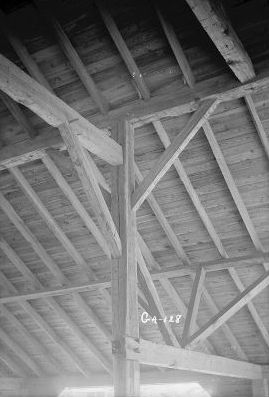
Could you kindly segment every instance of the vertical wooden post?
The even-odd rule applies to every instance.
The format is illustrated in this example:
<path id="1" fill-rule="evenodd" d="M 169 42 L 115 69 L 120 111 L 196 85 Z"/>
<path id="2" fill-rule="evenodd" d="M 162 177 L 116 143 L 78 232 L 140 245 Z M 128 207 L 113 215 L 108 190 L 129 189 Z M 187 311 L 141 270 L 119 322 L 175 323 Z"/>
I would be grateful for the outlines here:
<path id="1" fill-rule="evenodd" d="M 135 338 L 139 337 L 138 305 L 137 300 L 137 269 L 136 246 L 136 213 L 131 207 L 131 196 L 134 190 L 135 183 L 134 174 L 134 134 L 133 129 L 127 121 L 121 120 L 116 125 L 113 138 L 117 140 L 122 146 L 123 152 L 123 165 L 115 167 L 112 172 L 112 214 L 120 235 L 122 247 L 122 257 L 112 260 L 112 299 L 113 345 L 113 359 L 114 397 L 138 397 L 140 386 L 140 373 L 138 361 L 128 360 L 125 357 L 125 344 L 126 336 Z"/>
<path id="2" fill-rule="evenodd" d="M 269 383 L 267 379 L 263 379 L 259 380 L 253 380 L 252 383 L 252 396 L 255 397 L 269 397 Z"/>

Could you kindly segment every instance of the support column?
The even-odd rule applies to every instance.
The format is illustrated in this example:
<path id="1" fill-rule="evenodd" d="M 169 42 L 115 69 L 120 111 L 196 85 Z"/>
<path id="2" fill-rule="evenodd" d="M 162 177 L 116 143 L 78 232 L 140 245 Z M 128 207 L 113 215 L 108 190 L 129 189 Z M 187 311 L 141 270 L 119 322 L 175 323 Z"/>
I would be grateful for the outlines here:
<path id="1" fill-rule="evenodd" d="M 263 379 L 259 380 L 253 380 L 252 383 L 252 396 L 255 397 L 269 397 L 269 383 L 267 379 Z"/>
<path id="2" fill-rule="evenodd" d="M 137 294 L 137 269 L 136 246 L 136 213 L 131 207 L 131 196 L 134 190 L 135 183 L 134 174 L 134 133 L 133 129 L 127 121 L 123 120 L 117 123 L 115 129 L 113 138 L 119 142 L 122 146 L 123 152 L 123 165 L 114 167 L 112 173 L 112 214 L 120 235 L 122 247 L 122 257 L 112 260 L 112 299 L 113 349 L 113 370 L 114 392 L 115 397 L 139 397 L 140 379 L 139 361 L 126 360 L 125 350 L 126 336 L 134 338 L 139 338 L 139 328 Z"/>

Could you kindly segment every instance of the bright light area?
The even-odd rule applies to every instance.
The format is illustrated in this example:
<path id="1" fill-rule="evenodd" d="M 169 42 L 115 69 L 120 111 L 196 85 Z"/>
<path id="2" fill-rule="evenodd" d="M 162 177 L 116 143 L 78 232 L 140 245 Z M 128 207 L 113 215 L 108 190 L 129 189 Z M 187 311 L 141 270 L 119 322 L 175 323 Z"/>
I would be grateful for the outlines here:
<path id="1" fill-rule="evenodd" d="M 202 397 L 210 397 L 210 395 L 207 391 L 203 389 L 199 383 L 193 383 L 172 384 L 150 385 L 141 385 L 141 397 Z M 66 388 L 58 397 L 113 397 L 113 387 L 91 387 L 89 388 Z"/>

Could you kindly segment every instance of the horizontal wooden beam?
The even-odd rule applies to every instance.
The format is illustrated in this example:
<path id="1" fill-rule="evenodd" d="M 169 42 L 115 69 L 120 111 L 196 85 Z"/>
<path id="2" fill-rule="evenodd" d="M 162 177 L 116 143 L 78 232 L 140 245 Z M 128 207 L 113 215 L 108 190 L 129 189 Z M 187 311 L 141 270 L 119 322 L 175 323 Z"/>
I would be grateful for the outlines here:
<path id="1" fill-rule="evenodd" d="M 156 185 L 165 174 L 179 155 L 185 148 L 207 119 L 213 112 L 219 103 L 216 99 L 211 99 L 202 103 L 198 110 L 192 115 L 183 129 L 177 136 L 166 150 L 162 154 L 152 169 L 137 187 L 132 196 L 132 206 L 136 211 L 154 188 Z"/>
<path id="2" fill-rule="evenodd" d="M 114 124 L 115 120 L 119 118 L 124 117 L 133 123 L 136 128 L 146 123 L 158 120 L 163 117 L 173 117 L 192 112 L 198 109 L 199 105 L 191 90 L 182 89 L 179 94 L 178 91 L 170 90 L 168 94 L 161 95 L 153 97 L 146 103 L 141 100 L 136 100 L 129 104 L 108 112 L 108 117 L 97 115 L 90 118 L 91 123 L 101 128 L 107 128 Z M 42 151 L 51 148 L 63 150 L 64 146 L 60 134 L 56 131 L 49 131 L 31 140 L 27 140 L 6 146 L 0 150 L 0 170 L 6 168 L 19 165 L 40 158 Z M 211 98 L 219 98 L 220 101 L 227 101 L 243 97 L 248 94 L 252 94 L 268 87 L 269 83 L 269 78 L 268 74 L 261 74 L 253 82 L 242 84 L 233 81 L 227 83 L 227 79 L 221 76 L 216 79 L 207 80 L 196 84 L 196 91 L 202 101 Z"/>
<path id="3" fill-rule="evenodd" d="M 106 132 L 96 127 L 86 119 L 59 98 L 54 95 L 10 61 L 2 55 L 0 55 L 0 89 L 16 101 L 27 107 L 52 126 L 57 127 L 66 122 L 70 123 L 72 129 L 72 133 L 78 136 L 83 146 L 87 146 L 87 149 L 112 165 L 117 165 L 122 163 L 122 151 L 120 145 L 108 136 Z"/>
<path id="4" fill-rule="evenodd" d="M 255 265 L 259 264 L 265 260 L 269 260 L 269 254 L 261 255 L 263 254 L 258 254 L 255 256 L 245 256 L 219 260 L 193 265 L 191 268 L 179 269 L 178 267 L 159 270 L 153 270 L 150 274 L 153 281 L 190 276 L 194 276 L 198 266 L 202 266 L 206 272 L 225 270 L 238 265 L 242 266 L 243 262 L 251 265 Z M 56 296 L 74 293 L 74 292 L 78 292 L 78 293 L 92 290 L 109 288 L 111 284 L 111 280 L 109 276 L 108 278 L 97 280 L 91 282 L 80 284 L 74 284 L 67 287 L 60 287 L 44 289 L 38 291 L 21 294 L 16 294 L 8 296 L 4 296 L 0 298 L 0 304 L 5 303 L 10 303 L 20 301 L 24 301 L 45 298 L 51 296 Z"/>
<path id="5" fill-rule="evenodd" d="M 141 364 L 157 366 L 188 371 L 199 372 L 207 374 L 246 379 L 263 379 L 263 371 L 260 365 L 235 360 L 224 357 L 216 356 L 166 345 L 159 344 L 141 339 L 137 341 L 127 337 L 126 348 L 126 354 L 129 359 L 134 359 L 139 360 Z"/>
<path id="6" fill-rule="evenodd" d="M 58 296 L 67 294 L 71 294 L 75 292 L 79 293 L 96 289 L 100 289 L 109 288 L 111 284 L 110 279 L 106 281 L 102 280 L 94 281 L 83 284 L 70 286 L 66 287 L 50 288 L 37 291 L 33 292 L 29 292 L 24 294 L 18 294 L 10 296 L 4 296 L 0 298 L 0 304 L 4 304 L 8 303 L 25 301 L 32 300 L 41 299 L 52 296 Z"/>

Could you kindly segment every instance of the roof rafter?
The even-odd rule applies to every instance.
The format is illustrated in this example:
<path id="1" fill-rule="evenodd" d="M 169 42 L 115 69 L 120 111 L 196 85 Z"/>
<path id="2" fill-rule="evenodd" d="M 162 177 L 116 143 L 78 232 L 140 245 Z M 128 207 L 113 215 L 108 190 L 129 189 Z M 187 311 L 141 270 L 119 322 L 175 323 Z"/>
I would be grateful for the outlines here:
<path id="1" fill-rule="evenodd" d="M 190 7 L 224 59 L 233 72 L 242 83 L 255 77 L 254 67 L 249 57 L 236 33 L 233 28 L 223 7 L 221 1 L 205 0 L 201 1 L 197 0 L 186 0 Z"/>
<path id="2" fill-rule="evenodd" d="M 23 378 L 25 378 L 26 374 L 25 369 L 21 367 L 18 363 L 11 358 L 10 358 L 8 354 L 7 354 L 3 351 L 1 351 L 0 356 L 0 360 L 16 375 L 18 375 L 22 377 Z"/>
<path id="3" fill-rule="evenodd" d="M 183 247 L 181 247 L 176 235 L 167 221 L 154 197 L 153 193 L 149 193 L 149 195 L 145 198 L 148 200 L 149 204 L 156 216 L 167 236 L 172 245 L 175 249 L 178 256 L 183 262 L 185 265 L 192 266 L 187 256 L 184 251 Z M 246 356 L 235 337 L 228 326 L 225 324 L 223 328 L 223 332 L 225 333 L 227 339 L 230 343 L 236 350 L 240 358 L 246 359 Z M 218 309 L 212 298 L 206 289 L 204 287 L 204 297 L 212 313 L 217 313 Z M 210 230 L 211 234 L 214 229 L 212 225 L 204 210 L 203 215 L 205 214 L 207 223 L 212 226 Z M 137 166 L 135 168 L 137 180 L 141 179 L 141 175 Z M 196 197 L 196 207 L 200 202 L 196 194 Z M 191 185 L 189 181 L 187 188 L 188 186 L 188 191 L 190 191 Z M 191 191 L 193 197 L 195 193 L 194 189 L 192 187 Z M 188 182 L 187 176 L 185 176 L 185 183 Z M 222 246 L 222 245 L 219 239 L 218 243 Z M 199 210 L 203 207 L 200 205 Z M 224 248 L 222 248 L 222 252 L 224 252 Z M 216 238 L 216 232 L 214 236 Z M 180 253 L 183 252 L 183 255 Z M 172 145 L 168 146 L 171 147 Z"/>
<path id="4" fill-rule="evenodd" d="M 202 126 L 207 119 L 214 111 L 218 104 L 218 100 L 212 99 L 202 103 L 196 112 L 192 115 L 183 129 L 177 136 L 172 143 L 163 153 L 152 169 L 138 186 L 135 190 L 132 196 L 132 206 L 136 211 L 149 194 L 154 188 L 160 179 L 161 179 L 171 166 L 178 156 L 184 149 Z"/>
<path id="5" fill-rule="evenodd" d="M 141 286 L 147 300 L 151 309 L 151 313 L 159 319 L 164 319 L 166 316 L 160 298 L 150 274 L 147 268 L 147 266 L 139 247 L 137 247 L 138 276 L 138 281 Z M 164 340 L 166 344 L 180 347 L 180 344 L 169 323 L 170 322 L 158 321 L 157 319 L 157 323 Z"/>
<path id="6" fill-rule="evenodd" d="M 30 122 L 24 114 L 23 111 L 15 101 L 14 101 L 7 95 L 3 92 L 0 91 L 0 98 L 7 108 L 11 114 L 17 122 L 22 128 L 30 138 L 34 138 L 37 134 L 36 130 L 33 127 Z"/>
<path id="7" fill-rule="evenodd" d="M 51 8 L 49 2 L 44 3 L 44 2 L 38 0 L 34 0 L 34 2 L 40 12 L 43 19 L 45 17 L 46 25 L 51 27 L 57 39 L 59 45 L 69 61 L 73 68 L 76 72 L 85 88 L 102 113 L 106 114 L 109 108 L 109 104 L 99 90 L 91 76 L 88 72 L 86 68 L 74 47 L 58 21 L 52 13 Z M 54 4 L 55 7 L 55 1 Z"/>
<path id="8" fill-rule="evenodd" d="M 33 59 L 25 46 L 12 30 L 9 25 L 8 18 L 0 9 L 0 14 L 1 28 L 5 34 L 7 38 L 17 55 L 31 76 L 42 85 L 52 92 L 52 89 L 49 83 L 42 73 L 37 64 Z"/>
<path id="9" fill-rule="evenodd" d="M 182 164 L 179 159 L 175 159 L 174 166 L 190 197 L 198 213 L 221 256 L 225 258 L 229 257 L 214 227 L 201 202 Z M 208 128 L 209 122 L 207 121 L 203 127 L 209 135 L 208 139 L 210 139 L 212 149 L 223 172 L 229 180 L 232 180 L 232 176 L 229 172 L 223 156 L 220 152 L 220 148 L 218 148 L 216 140 Z M 269 346 L 269 334 L 252 302 L 249 302 L 248 308 L 254 321 L 258 328 L 267 346 Z M 153 124 L 165 148 L 171 144 L 170 140 L 161 122 L 159 121 L 154 121 Z M 241 292 L 244 290 L 244 286 L 239 277 L 235 269 L 228 267 L 228 271 L 236 286 Z M 232 191 L 235 191 L 235 182 L 231 187 Z M 234 197 L 240 196 L 238 192 Z M 241 206 L 242 208 L 242 200 L 240 200 Z M 248 211 L 245 209 L 244 214 Z M 248 216 L 248 222 L 250 219 Z M 259 246 L 255 248 L 259 249 Z"/>
<path id="10" fill-rule="evenodd" d="M 169 223 L 165 217 L 157 201 L 151 192 L 146 199 L 149 205 L 156 217 L 163 229 L 170 243 L 175 250 L 178 256 L 182 261 L 186 265 L 190 265 L 190 262 L 181 244 Z M 140 171 L 137 165 L 135 163 L 135 177 L 139 185 L 143 180 L 143 176 Z"/>
<path id="11" fill-rule="evenodd" d="M 203 223 L 206 229 L 213 241 L 218 250 L 222 256 L 225 256 L 225 250 L 221 241 L 208 215 L 205 210 L 199 197 L 191 182 L 183 165 L 178 157 L 173 164 L 176 171 L 187 192 Z M 153 125 L 165 149 L 171 145 L 171 141 L 161 121 L 153 121 Z"/>
<path id="12" fill-rule="evenodd" d="M 259 116 L 253 100 L 251 96 L 252 95 L 246 95 L 244 98 L 249 111 L 252 119 L 262 143 L 268 159 L 269 161 L 269 140 L 262 123 Z"/>
<path id="13" fill-rule="evenodd" d="M 266 288 L 269 284 L 269 270 L 265 274 L 260 277 L 235 298 L 210 320 L 199 330 L 190 337 L 188 341 L 188 345 L 191 345 L 199 340 L 202 340 L 210 335 L 223 324 L 227 321 L 243 307 L 251 300 Z"/>
<path id="14" fill-rule="evenodd" d="M 193 332 L 195 323 L 197 319 L 199 307 L 200 302 L 203 290 L 203 284 L 205 280 L 206 273 L 203 267 L 199 267 L 197 270 L 192 289 L 186 317 L 185 321 L 184 326 L 182 337 L 183 344 L 187 344 L 186 343 L 189 337 Z"/>
<path id="15" fill-rule="evenodd" d="M 251 265 L 256 265 L 266 258 L 269 258 L 269 254 L 264 254 L 266 255 L 259 254 L 251 256 L 233 257 L 227 259 L 198 263 L 189 268 L 182 269 L 177 267 L 162 270 L 159 265 L 155 260 L 151 252 L 140 235 L 138 235 L 138 240 L 139 246 L 144 257 L 151 269 L 150 273 L 153 280 L 160 281 L 168 279 L 184 277 L 194 275 L 198 266 L 202 266 L 206 272 L 213 272 L 221 270 L 225 270 L 238 265 L 242 265 L 243 262 Z M 54 296 L 68 294 L 76 291 L 79 292 L 87 291 L 97 289 L 109 288 L 111 280 L 107 278 L 81 284 L 72 284 L 69 286 L 64 287 L 44 288 L 31 292 L 17 294 L 6 296 L 0 298 L 0 304 L 4 303 L 38 299 L 49 296 Z"/>
<path id="16" fill-rule="evenodd" d="M 42 202 L 34 190 L 24 176 L 17 166 L 9 169 L 9 171 L 13 176 L 20 187 L 42 218 L 46 223 L 48 227 L 66 250 L 70 256 L 85 276 L 89 278 L 94 277 L 91 271 L 91 268 L 87 264 L 85 260 L 79 252 L 75 247 L 71 241 L 66 235 L 58 224 L 54 219 Z"/>
<path id="17" fill-rule="evenodd" d="M 82 144 L 89 150 L 112 165 L 116 165 L 122 163 L 122 151 L 120 146 L 114 140 L 110 138 L 106 132 L 96 127 L 68 105 L 45 88 L 2 55 L 0 55 L 0 89 L 10 96 L 16 101 L 22 104 L 30 109 L 49 124 L 55 127 L 59 127 L 62 124 L 69 121 L 72 129 L 72 134 L 76 135 Z"/>
<path id="18" fill-rule="evenodd" d="M 140 234 L 138 232 L 137 239 L 138 245 L 148 265 L 152 269 L 157 269 L 157 273 L 151 273 L 152 280 L 158 280 L 163 288 L 172 300 L 175 305 L 179 311 L 179 313 L 184 317 L 186 317 L 187 310 L 185 305 L 179 295 L 178 291 L 174 287 L 171 281 L 161 270 L 161 268 L 157 261 L 156 262 L 150 250 Z M 205 345 L 209 351 L 214 350 L 214 349 L 208 341 L 206 340 Z M 186 271 L 185 274 L 186 276 Z"/>
<path id="19" fill-rule="evenodd" d="M 225 180 L 228 188 L 231 194 L 235 204 L 240 214 L 248 232 L 253 243 L 255 247 L 258 251 L 264 251 L 264 248 L 255 229 L 254 225 L 250 217 L 247 209 L 242 199 L 239 191 L 236 185 L 217 140 L 210 125 L 208 121 L 203 126 L 204 132 L 217 162 Z M 253 303 L 249 301 L 248 308 L 254 321 L 262 336 L 267 346 L 269 346 L 269 333 L 263 323 Z M 239 277 L 235 269 L 231 268 L 232 269 L 228 269 L 229 273 L 238 289 L 242 292 L 244 290 L 244 286 Z M 265 270 L 269 270 L 269 263 L 264 262 L 263 266 Z M 225 258 L 229 257 L 226 253 Z"/>
<path id="20" fill-rule="evenodd" d="M 190 88 L 193 88 L 195 84 L 195 79 L 189 63 L 185 54 L 183 50 L 171 23 L 165 17 L 160 8 L 156 5 L 155 9 L 166 37 L 170 45 L 179 66 L 181 70 L 186 81 Z"/>
<path id="21" fill-rule="evenodd" d="M 118 28 L 114 20 L 107 7 L 106 3 L 102 0 L 96 0 L 95 2 L 101 15 L 106 27 L 110 34 L 112 39 L 114 42 L 134 81 L 136 85 L 138 91 L 142 98 L 146 99 L 150 99 L 150 93 L 147 87 L 142 74 L 139 69 Z"/>
<path id="22" fill-rule="evenodd" d="M 76 367 L 80 373 L 81 373 L 85 376 L 91 375 L 85 365 L 77 355 L 67 344 L 62 338 L 58 336 L 54 330 L 43 318 L 32 306 L 30 303 L 22 301 L 16 303 L 31 317 L 48 336 L 61 350 L 64 354 Z M 11 294 L 17 294 L 18 292 L 12 283 L 5 277 L 2 272 L 0 279 L 3 279 L 5 285 L 8 289 Z"/>
<path id="23" fill-rule="evenodd" d="M 52 176 L 64 194 L 71 203 L 89 231 L 93 235 L 100 246 L 107 255 L 108 257 L 112 256 L 106 241 L 103 235 L 81 203 L 70 186 L 67 182 L 59 169 L 56 165 L 51 156 L 47 153 L 42 156 L 41 160 L 47 168 L 49 172 Z M 93 160 L 93 164 L 95 164 Z"/>
<path id="24" fill-rule="evenodd" d="M 40 367 L 24 349 L 16 342 L 11 338 L 9 334 L 5 332 L 1 327 L 0 329 L 0 339 L 18 356 L 22 361 L 24 363 L 29 367 L 34 374 L 38 376 L 42 376 L 44 373 L 42 369 Z"/>
<path id="25" fill-rule="evenodd" d="M 121 242 L 110 212 L 105 201 L 99 185 L 95 171 L 92 167 L 89 157 L 76 136 L 72 132 L 72 128 L 69 123 L 64 123 L 59 128 L 62 137 L 66 145 L 72 161 L 80 179 L 85 192 L 91 206 L 96 215 L 99 226 L 109 246 L 110 251 L 117 257 L 121 251 Z"/>
<path id="26" fill-rule="evenodd" d="M 4 197 L 0 192 L 0 205 L 2 209 L 30 244 L 36 253 L 43 261 L 48 267 L 54 271 L 57 278 L 58 282 L 62 284 L 69 283 L 68 279 L 64 275 L 50 256 L 46 252 L 43 247 L 32 233 L 24 223 L 23 221 L 15 211 L 8 201 Z M 47 301 L 50 305 L 67 324 L 89 349 L 99 359 L 102 364 L 109 372 L 110 366 L 107 361 L 94 345 L 79 329 L 76 325 L 60 306 L 53 298 L 47 298 Z M 34 282 L 39 283 L 40 288 L 43 288 L 36 277 Z M 91 317 L 91 319 L 94 323 L 96 315 Z M 100 327 L 100 320 L 95 324 Z M 90 308 L 88 308 L 87 314 L 88 316 L 90 312 Z M 103 326 L 101 330 L 103 333 Z"/>
<path id="27" fill-rule="evenodd" d="M 149 122 L 158 121 L 163 117 L 173 117 L 192 112 L 198 109 L 199 104 L 191 92 L 182 94 L 171 90 L 169 94 L 152 97 L 147 103 L 143 103 L 139 100 L 135 101 L 130 105 L 123 106 L 118 109 L 110 111 L 107 117 L 97 115 L 91 118 L 91 122 L 102 128 L 109 128 L 118 118 L 127 117 L 129 121 L 133 123 L 134 127 L 138 127 Z M 6 146 L 4 149 L 0 149 L 0 170 L 6 168 L 19 165 L 33 160 L 42 156 L 44 150 L 51 148 L 58 149 L 63 149 L 64 145 L 62 141 L 61 136 L 53 131 L 52 133 L 42 134 L 31 141 L 21 142 Z M 209 90 L 197 83 L 197 88 L 203 101 L 210 98 L 217 98 L 221 101 L 227 101 L 240 98 L 260 91 L 269 85 L 269 76 L 260 76 L 252 82 L 238 85 L 238 83 L 230 84 L 220 84 L 220 88 L 216 91 L 216 85 L 213 83 Z"/>

